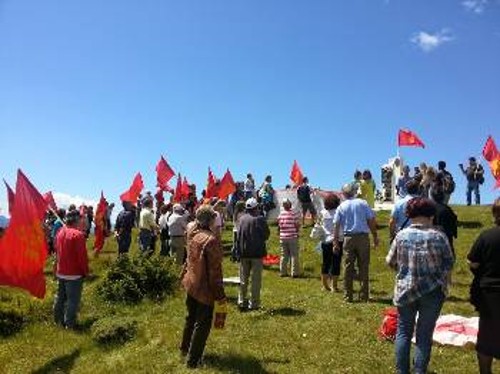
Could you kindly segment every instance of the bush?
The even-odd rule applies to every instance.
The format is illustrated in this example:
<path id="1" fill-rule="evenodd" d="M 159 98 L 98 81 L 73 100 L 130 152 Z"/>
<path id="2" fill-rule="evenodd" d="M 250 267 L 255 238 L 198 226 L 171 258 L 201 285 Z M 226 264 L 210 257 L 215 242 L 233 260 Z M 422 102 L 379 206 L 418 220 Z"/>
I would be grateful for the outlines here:
<path id="1" fill-rule="evenodd" d="M 141 288 L 145 295 L 149 299 L 158 301 L 162 300 L 167 296 L 175 292 L 178 284 L 178 268 L 174 266 L 172 262 L 161 258 L 149 258 L 151 259 L 144 258 L 139 261 L 139 267 L 141 275 Z"/>
<path id="2" fill-rule="evenodd" d="M 18 332 L 23 328 L 26 321 L 24 315 L 20 312 L 16 310 L 10 309 L 0 309 L 0 337 L 7 337 L 12 335 Z"/>
<path id="3" fill-rule="evenodd" d="M 109 318 L 104 318 L 94 323 L 92 327 L 92 339 L 101 345 L 121 345 L 135 338 L 137 334 L 137 321 L 129 318 L 119 317 L 107 317 Z"/>
<path id="4" fill-rule="evenodd" d="M 125 256 L 119 258 L 109 269 L 102 282 L 97 288 L 98 295 L 105 301 L 116 303 L 120 303 L 135 304 L 139 302 L 145 297 L 155 300 L 162 300 L 168 295 L 173 293 L 176 288 L 178 278 L 176 269 L 171 262 L 165 259 L 139 257 L 131 259 Z"/>

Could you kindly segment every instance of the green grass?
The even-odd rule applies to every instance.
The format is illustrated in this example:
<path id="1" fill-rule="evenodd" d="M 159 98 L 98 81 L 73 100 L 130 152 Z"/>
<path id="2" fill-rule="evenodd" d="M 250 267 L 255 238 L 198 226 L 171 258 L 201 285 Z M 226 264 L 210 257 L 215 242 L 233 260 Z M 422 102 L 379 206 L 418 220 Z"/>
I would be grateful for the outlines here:
<path id="1" fill-rule="evenodd" d="M 206 349 L 206 364 L 200 372 L 282 373 L 389 373 L 394 371 L 394 347 L 392 343 L 378 341 L 377 330 L 381 322 L 381 313 L 389 305 L 393 287 L 394 273 L 385 266 L 384 260 L 388 247 L 388 212 L 379 212 L 378 217 L 381 241 L 380 247 L 372 252 L 371 267 L 371 296 L 375 301 L 367 304 L 344 304 L 341 294 L 332 294 L 321 291 L 319 275 L 321 257 L 314 251 L 315 244 L 308 236 L 310 228 L 304 229 L 301 241 L 301 259 L 304 277 L 300 279 L 280 278 L 276 268 L 266 270 L 263 277 L 262 302 L 263 309 L 255 312 L 239 313 L 235 305 L 237 291 L 236 287 L 227 287 L 226 292 L 231 302 L 226 328 L 221 331 L 212 330 Z M 95 295 L 95 289 L 106 269 L 116 256 L 116 246 L 113 240 L 107 240 L 103 256 L 90 260 L 94 276 L 85 286 L 79 318 L 86 329 L 78 333 L 61 330 L 52 323 L 51 306 L 55 285 L 51 275 L 47 276 L 48 293 L 45 300 L 38 301 L 21 292 L 5 288 L 0 289 L 0 304 L 25 311 L 30 316 L 26 327 L 15 335 L 1 340 L 0 373 L 178 373 L 187 372 L 179 356 L 178 348 L 185 315 L 184 296 L 182 291 L 160 303 L 146 301 L 136 306 L 110 306 L 100 301 Z M 444 305 L 443 312 L 471 316 L 476 315 L 468 302 L 468 289 L 471 279 L 465 259 L 468 249 L 480 231 L 492 225 L 489 208 L 483 207 L 455 207 L 461 223 L 456 247 L 458 258 L 454 271 L 453 282 L 449 299 Z M 102 348 L 92 340 L 89 328 L 93 321 L 109 315 L 131 317 L 138 322 L 138 338 L 120 347 Z M 469 349 L 434 346 L 430 368 L 437 373 L 477 373 L 475 352 Z M 268 247 L 270 253 L 279 253 L 276 228 L 272 226 L 272 235 Z M 237 276 L 237 266 L 226 258 L 224 265 L 225 276 Z M 225 246 L 229 245 L 231 232 L 227 229 L 224 234 Z M 500 365 L 495 363 L 496 371 L 500 370 Z M 133 243 L 133 252 L 138 250 Z"/>

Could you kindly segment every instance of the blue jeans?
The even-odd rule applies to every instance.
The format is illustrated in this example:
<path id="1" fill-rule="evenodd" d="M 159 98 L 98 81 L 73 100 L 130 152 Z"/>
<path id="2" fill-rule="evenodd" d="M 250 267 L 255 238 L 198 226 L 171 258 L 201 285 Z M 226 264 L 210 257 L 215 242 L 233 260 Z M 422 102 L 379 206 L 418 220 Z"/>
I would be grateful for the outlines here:
<path id="1" fill-rule="evenodd" d="M 74 328 L 76 324 L 76 319 L 81 297 L 83 285 L 83 278 L 75 280 L 58 279 L 58 287 L 54 305 L 54 319 L 56 324 L 62 325 L 68 328 Z"/>
<path id="2" fill-rule="evenodd" d="M 426 373 L 431 354 L 433 331 L 441 310 L 445 297 L 440 287 L 423 296 L 413 303 L 403 306 L 398 306 L 399 313 L 396 338 L 395 342 L 396 364 L 397 374 L 404 374 L 410 373 L 410 356 L 411 340 L 414 332 L 416 315 L 418 311 L 418 319 L 416 323 L 416 346 L 414 362 L 414 367 L 415 373 Z"/>
<path id="3" fill-rule="evenodd" d="M 479 182 L 475 181 L 468 181 L 467 187 L 467 191 L 466 195 L 467 199 L 467 205 L 471 205 L 472 199 L 472 192 L 474 191 L 476 205 L 480 204 Z"/>
<path id="4" fill-rule="evenodd" d="M 153 235 L 152 231 L 148 230 L 145 230 L 141 229 L 139 233 L 139 244 L 140 248 L 143 253 L 147 253 L 151 251 L 151 246 L 153 242 Z"/>

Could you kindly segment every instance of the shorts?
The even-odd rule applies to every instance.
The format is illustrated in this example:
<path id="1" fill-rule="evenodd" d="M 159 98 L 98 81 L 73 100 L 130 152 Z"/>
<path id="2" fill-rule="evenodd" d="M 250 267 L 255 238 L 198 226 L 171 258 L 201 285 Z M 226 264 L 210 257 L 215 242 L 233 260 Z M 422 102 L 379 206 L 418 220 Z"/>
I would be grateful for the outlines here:
<path id="1" fill-rule="evenodd" d="M 302 208 L 302 212 L 305 216 L 308 210 L 310 214 L 314 216 L 316 215 L 316 211 L 314 206 L 312 202 L 308 202 L 304 203 L 301 203 Z"/>

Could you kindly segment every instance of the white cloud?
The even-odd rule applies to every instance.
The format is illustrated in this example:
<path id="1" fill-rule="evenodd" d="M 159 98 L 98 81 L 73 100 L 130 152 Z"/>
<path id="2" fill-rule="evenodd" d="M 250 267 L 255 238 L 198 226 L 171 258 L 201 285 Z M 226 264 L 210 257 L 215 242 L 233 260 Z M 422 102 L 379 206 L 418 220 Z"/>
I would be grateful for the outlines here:
<path id="1" fill-rule="evenodd" d="M 56 203 L 58 207 L 65 208 L 72 204 L 76 205 L 78 207 L 83 204 L 90 205 L 96 208 L 98 201 L 79 196 L 78 195 L 74 196 L 65 193 L 59 192 L 53 192 L 53 196 Z"/>
<path id="2" fill-rule="evenodd" d="M 421 49 L 425 52 L 430 52 L 437 48 L 443 44 L 451 41 L 454 39 L 450 34 L 449 30 L 443 29 L 438 32 L 433 34 L 422 31 L 418 32 L 419 33 L 414 34 L 410 40 Z"/>
<path id="3" fill-rule="evenodd" d="M 462 3 L 463 7 L 468 11 L 478 14 L 482 14 L 486 7 L 489 2 L 489 0 L 463 0 Z"/>

